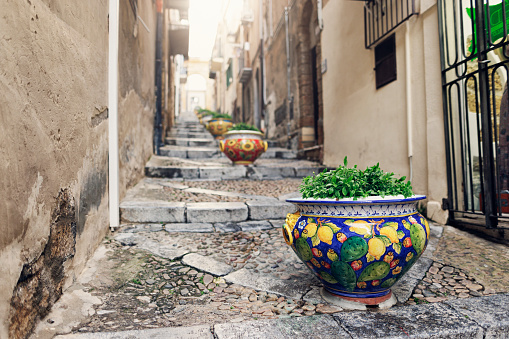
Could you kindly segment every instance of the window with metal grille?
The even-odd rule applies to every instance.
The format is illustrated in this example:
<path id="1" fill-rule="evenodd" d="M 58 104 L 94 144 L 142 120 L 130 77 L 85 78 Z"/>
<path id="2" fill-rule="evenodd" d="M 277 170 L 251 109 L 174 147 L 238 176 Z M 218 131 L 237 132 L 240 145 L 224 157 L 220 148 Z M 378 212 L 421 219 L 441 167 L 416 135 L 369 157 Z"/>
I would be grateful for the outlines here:
<path id="1" fill-rule="evenodd" d="M 387 38 L 375 47 L 375 61 L 376 83 L 376 88 L 378 89 L 391 82 L 397 79 L 396 60 L 395 35 L 393 34 Z"/>

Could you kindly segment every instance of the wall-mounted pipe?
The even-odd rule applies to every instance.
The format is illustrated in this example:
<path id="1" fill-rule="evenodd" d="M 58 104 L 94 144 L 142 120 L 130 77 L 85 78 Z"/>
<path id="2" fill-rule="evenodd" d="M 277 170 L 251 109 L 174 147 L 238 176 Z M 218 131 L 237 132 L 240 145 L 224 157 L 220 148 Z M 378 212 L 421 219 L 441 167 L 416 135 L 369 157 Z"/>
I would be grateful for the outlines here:
<path id="1" fill-rule="evenodd" d="M 110 227 L 114 228 L 119 226 L 119 166 L 118 129 L 118 66 L 119 22 L 119 5 L 118 0 L 109 0 L 109 15 L 108 68 L 108 116 L 109 162 L 109 205 Z"/>
<path id="2" fill-rule="evenodd" d="M 286 46 L 286 50 L 287 82 L 287 124 L 287 148 L 290 149 L 291 147 L 291 114 L 290 110 L 293 109 L 293 99 L 291 93 L 291 83 L 290 79 L 291 75 L 291 64 L 290 53 L 289 30 L 289 18 L 288 7 L 285 7 L 284 11 L 285 21 Z"/>
<path id="3" fill-rule="evenodd" d="M 412 162 L 413 158 L 413 137 L 412 124 L 413 126 L 412 117 L 412 97 L 411 74 L 411 68 L 410 61 L 411 63 L 410 44 L 410 20 L 406 21 L 405 44 L 405 64 L 406 76 L 406 105 L 407 127 L 407 143 L 408 153 L 409 169 L 410 173 L 409 176 L 409 180 L 412 181 L 413 175 L 413 166 Z"/>

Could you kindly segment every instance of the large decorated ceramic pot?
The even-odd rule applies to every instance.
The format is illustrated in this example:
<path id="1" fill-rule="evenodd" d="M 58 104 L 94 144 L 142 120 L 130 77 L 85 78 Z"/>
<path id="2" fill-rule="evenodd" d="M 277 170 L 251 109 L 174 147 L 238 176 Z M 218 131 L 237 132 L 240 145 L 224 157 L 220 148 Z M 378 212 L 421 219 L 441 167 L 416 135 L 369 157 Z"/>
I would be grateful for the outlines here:
<path id="1" fill-rule="evenodd" d="M 235 164 L 240 164 L 247 165 L 251 164 L 263 153 L 267 150 L 268 146 L 267 142 L 262 140 L 263 135 L 261 132 L 249 130 L 233 130 L 224 134 L 225 139 L 220 141 L 220 150 Z"/>
<path id="2" fill-rule="evenodd" d="M 391 297 L 391 287 L 409 270 L 426 248 L 430 232 L 428 222 L 417 210 L 417 202 L 426 198 L 421 195 L 408 198 L 382 198 L 369 200 L 365 199 L 354 201 L 350 199 L 335 200 L 293 199 L 286 200 L 297 205 L 298 213 L 288 215 L 283 230 L 283 235 L 287 244 L 291 246 L 297 255 L 321 281 L 326 291 L 347 300 L 372 305 L 380 304 Z"/>
<path id="3" fill-rule="evenodd" d="M 208 121 L 206 127 L 209 132 L 216 138 L 220 137 L 227 132 L 229 128 L 233 126 L 233 122 L 229 119 L 221 118 L 212 118 L 212 119 Z"/>

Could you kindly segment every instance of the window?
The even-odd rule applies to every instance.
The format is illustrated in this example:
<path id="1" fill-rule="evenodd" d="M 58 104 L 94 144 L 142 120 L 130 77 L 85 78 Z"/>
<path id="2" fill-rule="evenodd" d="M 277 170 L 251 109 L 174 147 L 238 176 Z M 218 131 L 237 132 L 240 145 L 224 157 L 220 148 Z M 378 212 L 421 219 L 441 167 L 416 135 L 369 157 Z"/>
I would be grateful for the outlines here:
<path id="1" fill-rule="evenodd" d="M 376 83 L 376 88 L 378 89 L 393 81 L 397 79 L 396 62 L 395 35 L 393 34 L 375 47 L 375 61 Z"/>
<path id="2" fill-rule="evenodd" d="M 230 85 L 233 81 L 233 77 L 232 62 L 230 62 L 228 68 L 226 72 L 226 81 L 227 87 L 228 89 Z"/>

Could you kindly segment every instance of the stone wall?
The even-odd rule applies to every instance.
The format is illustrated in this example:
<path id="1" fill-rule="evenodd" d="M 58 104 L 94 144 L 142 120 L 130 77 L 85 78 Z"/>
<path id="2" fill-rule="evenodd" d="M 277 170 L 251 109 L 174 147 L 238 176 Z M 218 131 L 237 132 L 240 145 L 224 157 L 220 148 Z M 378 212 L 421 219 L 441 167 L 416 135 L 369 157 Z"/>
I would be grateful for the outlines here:
<path id="1" fill-rule="evenodd" d="M 37 320 L 45 315 L 63 290 L 81 270 L 85 263 L 108 230 L 108 152 L 107 67 L 108 45 L 108 0 L 97 1 L 27 0 L 4 2 L 0 22 L 0 93 L 0 171 L 0 263 L 0 338 L 22 338 L 28 336 Z M 151 2 L 139 2 L 139 14 L 150 29 L 150 34 L 136 21 L 128 0 L 121 0 L 119 113 L 120 177 L 121 195 L 141 177 L 143 166 L 152 149 L 155 24 L 155 5 Z"/>

